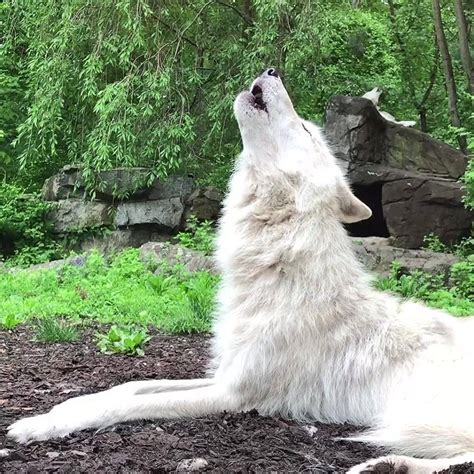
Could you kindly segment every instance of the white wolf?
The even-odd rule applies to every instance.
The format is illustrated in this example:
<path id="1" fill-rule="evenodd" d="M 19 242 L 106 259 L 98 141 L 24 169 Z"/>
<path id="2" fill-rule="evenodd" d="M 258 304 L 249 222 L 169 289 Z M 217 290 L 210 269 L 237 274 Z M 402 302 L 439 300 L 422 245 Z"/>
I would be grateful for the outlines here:
<path id="1" fill-rule="evenodd" d="M 371 101 L 375 106 L 382 117 L 386 120 L 393 123 L 407 127 L 414 127 L 417 123 L 414 121 L 397 121 L 394 116 L 387 112 L 380 110 L 378 106 L 379 101 L 380 97 L 383 91 L 380 87 L 375 87 L 368 92 L 361 96 Z"/>
<path id="2" fill-rule="evenodd" d="M 342 223 L 366 220 L 372 213 L 351 192 L 317 126 L 298 117 L 276 70 L 269 69 L 256 79 L 250 90 L 237 95 L 234 108 L 244 145 L 234 173 L 219 230 L 217 258 L 222 273 L 218 315 L 214 328 L 212 376 L 205 379 L 131 382 L 97 394 L 73 398 L 53 408 L 49 413 L 20 420 L 10 427 L 9 436 L 22 443 L 56 437 L 87 428 L 98 428 L 127 420 L 199 416 L 224 410 L 237 411 L 256 408 L 260 413 L 337 423 L 347 422 L 372 428 L 356 440 L 380 444 L 399 454 L 375 460 L 352 468 L 350 472 L 376 471 L 388 462 L 401 472 L 428 473 L 474 459 L 473 353 L 474 328 L 470 320 L 455 319 L 444 313 L 376 291 L 355 257 Z"/>

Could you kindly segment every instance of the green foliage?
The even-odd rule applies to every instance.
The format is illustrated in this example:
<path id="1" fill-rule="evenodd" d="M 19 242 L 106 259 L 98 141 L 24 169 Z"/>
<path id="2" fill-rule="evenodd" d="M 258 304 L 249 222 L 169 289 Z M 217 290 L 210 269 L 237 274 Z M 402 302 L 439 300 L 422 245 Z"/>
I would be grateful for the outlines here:
<path id="1" fill-rule="evenodd" d="M 391 23 L 387 2 L 364 2 L 360 8 L 353 8 L 350 1 L 331 0 L 304 2 L 263 0 L 222 2 L 199 0 L 192 2 L 137 0 L 65 0 L 18 1 L 6 0 L 0 9 L 0 21 L 6 32 L 5 44 L 0 53 L 0 92 L 5 99 L 0 106 L 0 152 L 10 164 L 3 169 L 27 186 L 36 185 L 66 163 L 83 164 L 86 184 L 92 190 L 98 171 L 121 166 L 150 166 L 153 170 L 151 178 L 177 170 L 194 172 L 200 181 L 225 187 L 239 143 L 236 124 L 231 115 L 233 97 L 266 66 L 273 65 L 283 71 L 298 110 L 307 118 L 322 119 L 328 98 L 336 94 L 358 95 L 377 85 L 384 89 L 383 106 L 398 118 L 417 119 L 421 111 L 426 111 L 428 129 L 436 136 L 454 143 L 458 130 L 450 130 L 447 101 L 442 76 L 436 68 L 430 1 L 400 0 L 396 2 L 396 23 Z M 460 110 L 468 140 L 472 141 L 472 98 L 459 86 Z M 457 49 L 456 23 L 452 9 L 448 4 L 442 12 L 451 48 Z M 459 85 L 465 81 L 458 55 L 453 54 L 455 74 Z M 425 104 L 419 105 L 429 86 L 433 69 L 437 74 Z M 404 40 L 401 48 L 397 42 L 397 33 Z"/>
<path id="2" fill-rule="evenodd" d="M 474 238 L 472 235 L 468 237 L 463 238 L 457 243 L 451 246 L 444 244 L 437 235 L 431 233 L 424 237 L 423 242 L 423 248 L 435 252 L 445 252 L 452 253 L 462 258 L 466 258 L 474 254 Z"/>
<path id="3" fill-rule="evenodd" d="M 178 243 L 188 248 L 202 252 L 206 255 L 210 255 L 214 252 L 215 232 L 211 222 L 207 221 L 199 222 L 195 216 L 191 216 L 188 220 L 186 226 L 186 231 L 178 233 L 176 237 Z"/>
<path id="4" fill-rule="evenodd" d="M 75 326 L 73 326 L 70 322 L 63 319 L 50 316 L 35 320 L 35 340 L 40 342 L 47 343 L 74 342 L 79 338 L 79 333 Z"/>
<path id="5" fill-rule="evenodd" d="M 151 339 L 146 330 L 145 329 L 130 327 L 120 327 L 113 325 L 106 334 L 96 334 L 97 344 L 100 350 L 105 354 L 122 353 L 129 355 L 143 356 L 144 354 L 143 346 Z"/>
<path id="6" fill-rule="evenodd" d="M 451 277 L 455 290 L 456 294 L 467 299 L 474 301 L 474 254 L 472 254 L 464 260 L 453 265 L 451 269 Z"/>
<path id="7" fill-rule="evenodd" d="M 99 238 L 104 237 L 112 232 L 113 226 L 97 225 L 93 225 L 80 227 L 73 227 L 69 228 L 67 234 L 61 242 L 61 246 L 65 249 L 75 249 L 80 248 L 80 244 L 85 240 L 93 238 Z"/>
<path id="8" fill-rule="evenodd" d="M 423 240 L 423 248 L 434 252 L 444 252 L 448 251 L 448 249 L 447 245 L 442 242 L 438 236 L 432 233 L 431 233 L 427 235 L 426 235 Z"/>
<path id="9" fill-rule="evenodd" d="M 11 314 L 6 314 L 2 317 L 0 319 L 0 328 L 5 328 L 3 329 L 9 330 L 13 329 L 23 322 L 22 321 L 15 313 L 9 313 Z"/>
<path id="10" fill-rule="evenodd" d="M 458 243 L 454 246 L 454 253 L 459 256 L 465 258 L 467 258 L 473 255 L 474 255 L 474 235 L 469 236 L 463 239 Z"/>
<path id="11" fill-rule="evenodd" d="M 59 270 L 18 271 L 0 274 L 0 322 L 12 314 L 22 321 L 38 318 L 63 318 L 74 322 L 116 324 L 120 327 L 135 324 L 145 327 L 150 325 L 167 332 L 197 332 L 209 330 L 218 278 L 205 272 L 189 273 L 180 268 L 168 268 L 156 275 L 141 261 L 137 249 L 131 249 L 120 253 L 108 260 L 97 253 L 90 254 L 82 266 L 68 265 Z"/>
<path id="12" fill-rule="evenodd" d="M 470 209 L 474 209 L 474 160 L 472 157 L 468 162 L 467 168 L 465 173 L 462 178 L 462 181 L 464 189 L 464 202 L 466 207 Z M 474 149 L 474 143 L 471 148 Z"/>
<path id="13" fill-rule="evenodd" d="M 23 189 L 14 185 L 3 183 L 0 187 L 0 256 L 4 258 L 10 257 L 9 264 L 22 266 L 47 261 L 61 256 L 61 247 L 54 241 L 51 226 L 47 221 L 46 216 L 53 206 L 41 200 L 38 194 L 25 194 Z"/>
<path id="14" fill-rule="evenodd" d="M 430 306 L 445 310 L 456 316 L 469 316 L 474 314 L 473 287 L 474 289 L 474 262 L 472 260 L 456 264 L 452 267 L 451 274 L 453 287 L 447 288 L 445 286 L 442 275 L 432 275 L 417 271 L 406 274 L 402 273 L 399 262 L 393 262 L 390 276 L 379 279 L 376 283 L 376 287 L 383 291 L 388 291 L 396 293 L 406 298 L 412 298 L 421 300 Z"/>
<path id="15" fill-rule="evenodd" d="M 12 13 L 12 5 L 8 2 L 2 2 L 0 5 L 0 31 L 6 32 L 9 24 L 11 41 L 8 42 L 8 47 L 4 43 L 4 38 L 2 32 L 2 46 L 0 49 L 0 96 L 2 99 L 0 102 L 0 175 L 3 179 L 12 177 L 17 167 L 17 163 L 15 162 L 16 154 L 13 148 L 13 142 L 17 135 L 16 127 L 25 119 L 22 108 L 24 101 L 24 91 L 25 87 L 23 79 L 23 75 L 18 60 L 18 56 L 15 46 L 20 40 L 16 35 L 16 30 L 10 22 Z"/>

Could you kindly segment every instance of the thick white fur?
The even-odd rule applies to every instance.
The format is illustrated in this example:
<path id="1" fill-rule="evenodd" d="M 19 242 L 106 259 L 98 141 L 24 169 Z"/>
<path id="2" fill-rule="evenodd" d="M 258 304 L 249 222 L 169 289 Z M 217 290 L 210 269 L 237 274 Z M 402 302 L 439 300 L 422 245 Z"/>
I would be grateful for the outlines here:
<path id="1" fill-rule="evenodd" d="M 410 473 L 426 473 L 474 458 L 474 413 L 472 409 L 473 321 L 455 319 L 442 312 L 374 290 L 365 271 L 357 261 L 341 222 L 353 222 L 370 217 L 370 210 L 353 196 L 317 126 L 299 118 L 279 78 L 265 73 L 253 83 L 262 89 L 266 110 L 255 108 L 255 98 L 249 91 L 239 94 L 234 107 L 244 146 L 236 166 L 220 224 L 216 257 L 222 273 L 214 332 L 211 378 L 186 381 L 149 381 L 124 384 L 101 393 L 71 399 L 53 408 L 49 413 L 21 420 L 10 426 L 9 436 L 21 442 L 49 439 L 87 428 L 99 428 L 127 420 L 197 416 L 224 410 L 236 411 L 257 408 L 261 414 L 277 414 L 301 420 L 311 419 L 326 422 L 348 422 L 372 428 L 356 439 L 385 446 L 399 454 L 431 458 L 427 460 L 398 456 L 388 457 L 396 465 L 407 465 Z M 351 469 L 353 474 L 375 464 L 378 460 Z"/>
<path id="2" fill-rule="evenodd" d="M 378 108 L 378 104 L 380 97 L 383 92 L 384 91 L 380 88 L 376 86 L 374 88 L 362 95 L 362 97 L 372 101 L 374 105 Z"/>

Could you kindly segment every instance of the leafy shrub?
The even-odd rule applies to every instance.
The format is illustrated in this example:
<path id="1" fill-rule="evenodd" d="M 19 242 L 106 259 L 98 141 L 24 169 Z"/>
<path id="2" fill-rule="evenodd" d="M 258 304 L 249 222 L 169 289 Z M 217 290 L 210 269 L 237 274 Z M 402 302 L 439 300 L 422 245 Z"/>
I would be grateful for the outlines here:
<path id="1" fill-rule="evenodd" d="M 474 255 L 470 255 L 464 260 L 453 265 L 451 269 L 451 280 L 454 286 L 453 287 L 458 295 L 467 299 L 474 300 Z"/>
<path id="2" fill-rule="evenodd" d="M 470 209 L 474 209 L 474 158 L 470 158 L 466 171 L 462 178 L 462 180 L 464 187 L 464 202 L 466 207 Z M 474 150 L 474 143 L 472 146 Z"/>
<path id="3" fill-rule="evenodd" d="M 46 343 L 71 342 L 76 341 L 79 336 L 77 329 L 69 322 L 61 318 L 49 317 L 36 320 L 35 325 L 35 340 Z"/>
<path id="4" fill-rule="evenodd" d="M 9 258 L 9 264 L 22 266 L 47 261 L 62 255 L 62 250 L 58 243 L 54 241 L 51 225 L 46 218 L 53 205 L 42 201 L 38 194 L 25 194 L 23 189 L 17 186 L 3 183 L 0 187 L 0 253 L 3 258 Z"/>
<path id="5" fill-rule="evenodd" d="M 474 237 L 472 236 L 466 237 L 462 239 L 457 243 L 451 246 L 444 244 L 437 235 L 431 233 L 424 237 L 423 242 L 423 248 L 435 252 L 447 252 L 452 253 L 460 257 L 464 258 L 474 254 Z"/>
<path id="6" fill-rule="evenodd" d="M 98 348 L 105 354 L 122 353 L 129 355 L 133 355 L 144 356 L 143 346 L 151 339 L 146 330 L 132 327 L 119 327 L 114 324 L 106 334 L 102 334 L 98 333 L 96 336 Z"/>
<path id="7" fill-rule="evenodd" d="M 215 232 L 210 221 L 199 222 L 195 216 L 191 216 L 186 225 L 186 231 L 178 233 L 176 237 L 178 243 L 188 248 L 202 252 L 206 255 L 210 255 L 214 252 Z"/>
<path id="8" fill-rule="evenodd" d="M 470 236 L 463 239 L 457 244 L 454 247 L 454 253 L 459 256 L 464 258 L 468 258 L 470 256 L 474 255 L 474 236 Z"/>
<path id="9" fill-rule="evenodd" d="M 412 298 L 424 301 L 428 305 L 436 308 L 443 309 L 454 315 L 461 316 L 468 316 L 474 314 L 474 303 L 472 299 L 473 283 L 473 267 L 472 263 L 468 264 L 461 262 L 453 266 L 451 272 L 451 279 L 453 286 L 449 288 L 444 287 L 444 280 L 442 275 L 432 275 L 418 271 L 414 271 L 407 274 L 402 273 L 400 264 L 397 262 L 393 262 L 390 275 L 388 277 L 380 278 L 376 283 L 376 287 L 381 290 L 394 292 L 406 298 Z"/>
<path id="10" fill-rule="evenodd" d="M 438 236 L 433 233 L 429 233 L 431 234 L 426 235 L 423 240 L 423 248 L 434 252 L 444 252 L 448 251 L 448 247 L 442 242 Z"/>

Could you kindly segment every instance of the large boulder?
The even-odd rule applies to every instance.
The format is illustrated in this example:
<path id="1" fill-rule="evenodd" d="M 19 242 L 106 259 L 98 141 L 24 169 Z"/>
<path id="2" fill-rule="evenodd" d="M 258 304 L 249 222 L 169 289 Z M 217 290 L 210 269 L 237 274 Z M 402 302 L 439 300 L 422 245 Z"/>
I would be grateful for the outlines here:
<path id="1" fill-rule="evenodd" d="M 113 211 L 108 203 L 97 201 L 88 201 L 80 199 L 70 198 L 72 199 L 61 200 L 49 214 L 49 218 L 53 223 L 54 232 L 62 234 L 63 233 L 74 232 L 80 229 L 95 228 L 95 227 L 110 226 L 113 222 Z"/>
<path id="2" fill-rule="evenodd" d="M 137 228 L 132 227 L 128 228 L 121 228 L 102 233 L 99 235 L 88 237 L 81 242 L 80 241 L 79 250 L 84 251 L 88 251 L 94 249 L 106 255 L 115 253 L 126 248 L 137 248 L 146 243 L 151 241 L 155 242 L 168 241 L 172 238 L 170 235 L 162 231 L 157 231 L 152 229 L 139 227 Z"/>
<path id="3" fill-rule="evenodd" d="M 358 258 L 368 270 L 382 276 L 387 276 L 390 274 L 392 262 L 397 261 L 400 265 L 401 271 L 406 273 L 412 271 L 421 271 L 436 275 L 442 274 L 447 283 L 448 280 L 450 267 L 459 260 L 455 255 L 435 252 L 424 250 L 417 250 L 394 247 L 387 238 L 375 237 L 368 237 L 364 238 L 352 238 L 353 246 Z"/>
<path id="4" fill-rule="evenodd" d="M 84 196 L 84 190 L 80 188 L 78 181 L 78 175 L 80 168 L 75 165 L 66 165 L 57 174 L 47 179 L 44 184 L 42 190 L 42 196 L 45 201 L 56 201 L 73 197 L 80 198 Z"/>
<path id="5" fill-rule="evenodd" d="M 466 158 L 462 153 L 422 132 L 386 121 L 379 113 L 371 101 L 358 97 L 335 96 L 330 102 L 327 110 L 325 130 L 327 138 L 353 186 L 355 194 L 373 209 L 373 217 L 367 221 L 348 226 L 349 231 L 355 236 L 391 236 L 395 244 L 407 248 L 417 248 L 422 245 L 424 236 L 434 232 L 445 244 L 451 244 L 470 232 L 473 215 L 463 207 L 461 186 L 457 180 L 465 172 Z"/>
<path id="6" fill-rule="evenodd" d="M 195 188 L 195 186 L 193 178 L 189 176 L 171 176 L 163 180 L 156 180 L 149 189 L 147 195 L 147 200 L 159 200 L 179 197 L 183 202 L 187 200 Z"/>
<path id="7" fill-rule="evenodd" d="M 382 204 L 386 222 L 390 235 L 394 236 L 393 240 L 396 245 L 408 248 L 417 248 L 421 246 L 426 235 L 432 233 L 438 236 L 447 244 L 453 244 L 462 236 L 467 235 L 471 226 L 471 213 L 465 209 L 462 203 L 462 192 L 458 183 L 441 178 L 421 176 L 414 176 L 385 183 L 382 189 Z"/>
<path id="8" fill-rule="evenodd" d="M 432 174 L 449 178 L 458 179 L 464 172 L 466 168 L 466 157 L 456 149 L 417 130 L 386 121 L 379 113 L 371 101 L 361 97 L 335 96 L 330 100 L 326 112 L 325 134 L 336 155 L 350 172 L 353 164 L 374 163 L 398 169 Z"/>
<path id="9" fill-rule="evenodd" d="M 172 266 L 179 264 L 184 266 L 189 272 L 202 271 L 208 271 L 212 273 L 217 273 L 217 269 L 212 257 L 207 256 L 202 253 L 182 246 L 178 244 L 172 244 L 168 242 L 148 242 L 140 247 L 140 256 L 143 261 L 147 263 L 156 263 L 165 262 Z"/>
<path id="10" fill-rule="evenodd" d="M 92 227 L 109 227 L 108 232 L 93 236 L 85 236 L 83 240 L 77 244 L 77 250 L 86 250 L 96 247 L 106 254 L 128 246 L 137 247 L 151 240 L 160 241 L 170 239 L 172 235 L 185 228 L 187 219 L 194 215 L 198 220 L 216 220 L 220 213 L 223 193 L 213 187 L 196 187 L 192 176 L 170 176 L 165 179 L 150 180 L 151 170 L 146 168 L 117 168 L 98 173 L 96 177 L 96 186 L 90 194 L 96 196 L 93 201 L 87 200 L 81 167 L 71 165 L 63 168 L 54 176 L 46 180 L 43 189 L 43 199 L 58 202 L 57 209 L 49 215 L 57 233 L 66 233 Z"/>
<path id="11" fill-rule="evenodd" d="M 117 168 L 115 169 L 105 170 L 98 173 L 96 180 L 95 192 L 96 196 L 104 200 L 124 199 L 145 197 L 149 188 L 149 184 L 150 170 L 146 168 Z M 78 178 L 82 185 L 82 176 L 79 175 Z"/>
<path id="12" fill-rule="evenodd" d="M 173 232 L 179 229 L 182 221 L 184 211 L 184 207 L 181 199 L 175 196 L 174 198 L 149 201 L 123 202 L 118 204 L 115 219 L 115 226 L 122 227 L 150 225 L 162 229 L 167 232 Z"/>
<path id="13" fill-rule="evenodd" d="M 192 176 L 173 176 L 163 179 L 153 179 L 150 168 L 136 167 L 134 168 L 117 168 L 98 172 L 95 178 L 95 183 L 92 192 L 97 199 L 108 201 L 121 200 L 136 200 L 147 199 L 151 200 L 168 199 L 172 197 L 180 197 L 185 201 L 195 188 Z M 81 197 L 85 196 L 84 178 L 80 167 L 75 165 L 66 165 L 57 174 L 47 179 L 43 185 L 42 194 L 43 198 L 48 201 L 56 201 L 73 197 Z"/>
<path id="14" fill-rule="evenodd" d="M 191 195 L 186 199 L 186 219 L 190 216 L 194 216 L 199 220 L 208 220 L 213 221 L 217 220 L 220 214 L 224 197 L 223 193 L 215 187 L 207 187 L 195 189 Z"/>

